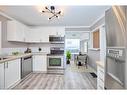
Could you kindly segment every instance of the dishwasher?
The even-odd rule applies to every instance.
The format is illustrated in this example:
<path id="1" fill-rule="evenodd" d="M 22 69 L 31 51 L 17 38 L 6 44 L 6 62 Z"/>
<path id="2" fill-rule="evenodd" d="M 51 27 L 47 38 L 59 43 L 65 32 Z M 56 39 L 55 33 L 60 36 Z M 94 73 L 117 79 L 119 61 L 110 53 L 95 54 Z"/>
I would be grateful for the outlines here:
<path id="1" fill-rule="evenodd" d="M 32 72 L 33 64 L 32 60 L 32 56 L 26 56 L 28 57 L 21 58 L 21 80 L 23 78 Z"/>

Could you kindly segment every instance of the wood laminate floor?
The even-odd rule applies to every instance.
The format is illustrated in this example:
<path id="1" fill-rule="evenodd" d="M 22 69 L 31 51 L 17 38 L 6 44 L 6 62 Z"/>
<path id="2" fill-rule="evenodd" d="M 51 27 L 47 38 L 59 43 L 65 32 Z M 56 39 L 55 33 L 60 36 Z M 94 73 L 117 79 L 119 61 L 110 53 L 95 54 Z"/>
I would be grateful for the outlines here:
<path id="1" fill-rule="evenodd" d="M 89 72 L 81 72 L 83 73 L 69 71 L 67 70 L 66 69 L 63 75 L 61 74 L 48 74 L 36 73 L 32 73 L 27 77 L 21 81 L 18 85 L 13 88 L 14 89 L 61 89 L 59 90 L 64 89 L 96 89 L 97 85 L 97 79 L 92 77 Z"/>

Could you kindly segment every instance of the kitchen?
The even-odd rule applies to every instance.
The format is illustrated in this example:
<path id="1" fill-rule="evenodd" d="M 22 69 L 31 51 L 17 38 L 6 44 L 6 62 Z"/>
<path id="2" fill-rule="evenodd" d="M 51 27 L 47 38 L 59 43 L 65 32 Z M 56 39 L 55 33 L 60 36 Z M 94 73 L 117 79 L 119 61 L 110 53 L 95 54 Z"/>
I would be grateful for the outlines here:
<path id="1" fill-rule="evenodd" d="M 1 53 L 0 68 L 0 89 L 17 89 L 32 89 L 41 89 L 44 87 L 47 89 L 52 89 L 56 88 L 59 89 L 126 89 L 126 83 L 124 78 L 126 77 L 126 71 L 121 71 L 124 67 L 119 68 L 121 65 L 117 67 L 121 72 L 114 71 L 110 71 L 112 66 L 105 66 L 107 61 L 111 58 L 116 59 L 110 63 L 112 63 L 118 60 L 122 61 L 125 65 L 125 54 L 123 53 L 125 49 L 123 47 L 126 45 L 124 43 L 118 44 L 125 39 L 114 38 L 119 42 L 115 44 L 112 44 L 114 40 L 112 40 L 108 33 L 107 31 L 114 31 L 110 24 L 113 22 L 114 29 L 119 26 L 117 20 L 117 18 L 113 18 L 114 21 L 111 21 L 109 18 L 114 17 L 113 10 L 117 11 L 118 18 L 126 11 L 126 7 L 122 7 L 122 8 L 118 6 L 114 7 L 108 6 L 76 6 L 69 9 L 72 6 L 68 6 L 68 11 L 81 10 L 76 13 L 72 13 L 75 15 L 80 13 L 80 11 L 84 13 L 84 17 L 77 15 L 79 16 L 78 20 L 80 19 L 80 17 L 86 20 L 84 25 L 84 21 L 77 21 L 72 18 L 72 14 L 68 14 L 72 19 L 70 20 L 66 19 L 66 21 L 60 22 L 64 19 L 65 21 L 64 15 L 65 17 L 66 13 L 61 15 L 61 18 L 57 19 L 52 19 L 48 21 L 46 14 L 45 17 L 41 19 L 41 15 L 37 12 L 35 7 L 31 6 L 32 7 L 24 6 L 0 6 L 0 12 L 1 30 L 0 34 L 1 42 L 0 55 Z M 77 87 L 74 87 L 77 81 L 76 80 L 80 75 L 65 70 L 69 65 L 66 64 L 66 58 L 65 45 L 66 47 L 65 40 L 69 34 L 68 38 L 73 36 L 74 38 L 78 37 L 79 40 L 83 42 L 80 46 L 80 50 L 84 53 L 84 41 L 88 43 L 87 47 L 87 54 L 89 57 L 88 63 L 95 71 L 94 73 L 99 77 L 93 78 L 85 73 L 83 76 L 86 76 L 84 80 L 80 79 L 79 85 Z M 113 86 L 107 83 L 107 79 L 109 83 L 110 83 L 106 75 L 108 72 L 114 78 L 112 83 L 114 83 Z M 72 80 L 67 79 L 67 84 L 65 83 L 67 87 L 64 88 L 64 75 L 70 76 L 68 75 L 72 73 Z M 57 85 L 53 88 L 49 88 L 53 81 L 54 82 L 53 86 Z M 22 14 L 23 10 L 25 10 L 30 13 Z M 126 26 L 121 27 L 119 31 L 125 31 L 123 28 Z M 121 46 L 117 49 L 110 48 L 116 46 Z M 37 88 L 38 85 L 42 84 L 43 82 L 42 88 Z M 56 79 L 60 83 L 54 84 Z M 107 47 L 108 47 L 106 52 L 106 41 L 108 42 Z M 105 27 L 112 30 L 106 30 L 105 34 Z M 51 10 L 53 10 L 55 6 L 51 6 Z M 76 82 L 72 85 L 68 85 L 72 82 Z M 124 21 L 124 17 L 119 20 Z M 24 24 L 29 21 L 29 25 Z M 85 12 L 88 12 L 88 15 L 86 16 Z M 115 58 L 116 56 L 120 56 L 120 58 Z M 81 85 L 87 85 L 86 88 Z M 84 7 L 86 10 L 81 11 Z M 87 10 L 91 10 L 90 14 Z M 41 22 L 40 20 L 44 21 L 45 23 Z M 49 7 L 45 7 L 46 10 Z M 30 85 L 30 81 L 34 81 L 31 83 Z M 92 83 L 88 82 L 92 80 Z M 95 9 L 96 13 L 93 12 Z M 123 25 L 126 23 L 121 23 Z M 106 40 L 110 38 L 111 40 Z M 80 83 L 83 81 L 85 83 Z M 38 84 L 35 86 L 36 82 Z M 46 84 L 48 87 L 45 87 Z M 91 14 L 95 14 L 92 16 Z M 57 25 L 61 24 L 61 26 Z M 81 34 L 78 36 L 76 35 Z M 26 82 L 23 84 L 21 83 Z M 29 15 L 34 15 L 32 16 Z M 30 18 L 25 18 L 28 17 Z"/>

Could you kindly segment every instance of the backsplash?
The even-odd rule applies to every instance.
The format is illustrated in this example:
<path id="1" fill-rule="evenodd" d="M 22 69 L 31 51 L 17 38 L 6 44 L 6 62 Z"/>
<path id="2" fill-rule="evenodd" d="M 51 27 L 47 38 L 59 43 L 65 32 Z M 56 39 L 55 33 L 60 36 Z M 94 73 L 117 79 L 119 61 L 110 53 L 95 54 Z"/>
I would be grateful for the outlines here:
<path id="1" fill-rule="evenodd" d="M 24 51 L 25 51 L 27 47 L 23 47 L 25 48 L 2 48 L 2 54 L 6 54 L 11 55 L 13 51 L 14 52 L 17 52 L 24 53 Z M 44 52 L 49 53 L 50 53 L 50 47 L 40 47 L 42 50 L 40 51 L 46 53 Z M 38 47 L 28 47 L 30 48 L 32 52 L 39 52 L 38 48 L 40 48 Z"/>
<path id="2" fill-rule="evenodd" d="M 13 51 L 14 52 L 16 52 L 25 53 L 23 52 L 27 49 L 25 48 L 2 48 L 2 54 L 6 54 L 11 55 Z"/>
<path id="3" fill-rule="evenodd" d="M 50 53 L 50 47 L 41 47 L 40 46 L 41 50 L 40 52 L 43 52 Z M 33 51 L 31 52 L 39 52 L 38 48 L 40 47 L 28 47 Z"/>

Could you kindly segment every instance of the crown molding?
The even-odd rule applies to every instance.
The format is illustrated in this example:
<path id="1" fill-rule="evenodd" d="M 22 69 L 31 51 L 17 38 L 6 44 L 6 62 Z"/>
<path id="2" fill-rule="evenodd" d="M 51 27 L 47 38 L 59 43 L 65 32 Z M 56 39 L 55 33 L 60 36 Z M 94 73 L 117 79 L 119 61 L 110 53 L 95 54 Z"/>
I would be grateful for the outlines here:
<path id="1" fill-rule="evenodd" d="M 90 28 L 95 24 L 101 19 L 104 17 L 105 17 L 105 13 L 103 13 L 100 17 L 95 20 L 90 26 Z M 105 12 L 109 9 L 112 7 L 108 7 L 105 11 Z"/>
<path id="2" fill-rule="evenodd" d="M 65 26 L 65 28 L 90 28 L 90 26 Z"/>
<path id="3" fill-rule="evenodd" d="M 0 15 L 1 15 L 10 20 L 15 20 L 15 19 L 9 16 L 2 11 L 0 9 Z"/>

